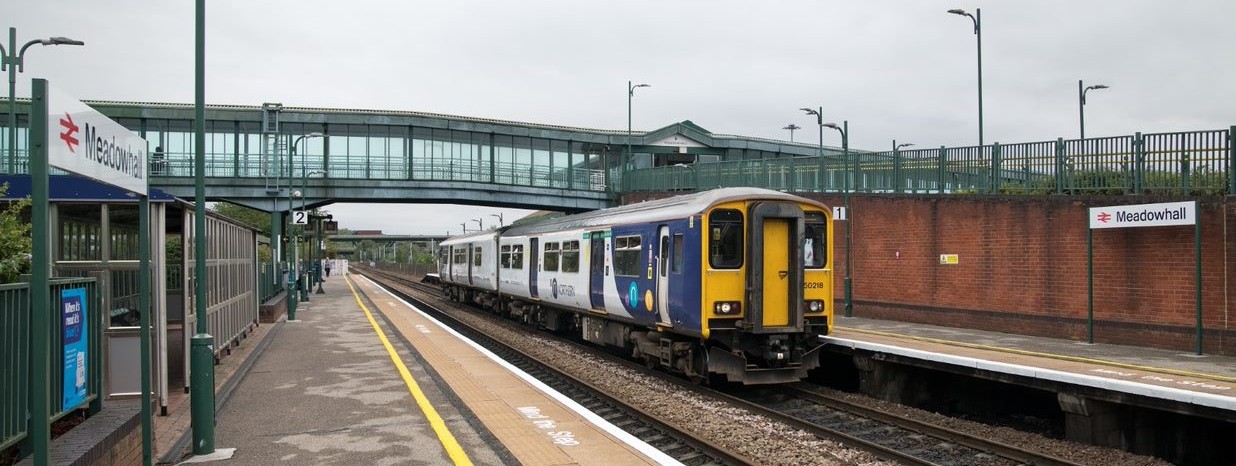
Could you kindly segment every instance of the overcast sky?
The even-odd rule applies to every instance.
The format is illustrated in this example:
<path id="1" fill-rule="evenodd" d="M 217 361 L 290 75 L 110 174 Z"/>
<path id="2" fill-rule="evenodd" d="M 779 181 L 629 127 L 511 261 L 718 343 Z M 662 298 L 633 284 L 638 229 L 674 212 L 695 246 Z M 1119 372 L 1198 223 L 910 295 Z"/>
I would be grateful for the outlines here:
<path id="1" fill-rule="evenodd" d="M 385 0 L 209 0 L 206 19 L 206 100 L 214 104 L 310 106 L 418 111 L 605 129 L 626 129 L 626 81 L 652 84 L 636 92 L 633 116 L 635 130 L 650 130 L 687 119 L 715 133 L 788 139 L 787 124 L 799 125 L 795 140 L 816 141 L 814 118 L 803 115 L 799 107 L 822 107 L 827 121 L 849 120 L 852 148 L 887 150 L 894 139 L 924 147 L 971 145 L 978 141 L 976 43 L 970 19 L 946 13 L 948 9 L 982 10 L 984 142 L 1014 143 L 1078 137 L 1078 80 L 1112 87 L 1087 94 L 1087 136 L 1217 129 L 1236 124 L 1235 0 L 1223 0 L 847 1 L 489 1 L 405 2 Z M 78 99 L 192 103 L 194 98 L 194 1 L 6 0 L 0 3 L 0 26 L 16 26 L 19 43 L 52 35 L 86 41 L 86 47 L 31 47 L 16 95 L 29 96 L 30 78 L 42 77 Z M 504 212 L 507 223 L 527 211 L 465 206 L 409 207 L 396 216 L 391 205 L 334 204 L 328 208 L 344 227 L 408 234 L 459 233 L 460 222 Z M 837 132 L 825 133 L 825 144 L 841 145 Z"/>

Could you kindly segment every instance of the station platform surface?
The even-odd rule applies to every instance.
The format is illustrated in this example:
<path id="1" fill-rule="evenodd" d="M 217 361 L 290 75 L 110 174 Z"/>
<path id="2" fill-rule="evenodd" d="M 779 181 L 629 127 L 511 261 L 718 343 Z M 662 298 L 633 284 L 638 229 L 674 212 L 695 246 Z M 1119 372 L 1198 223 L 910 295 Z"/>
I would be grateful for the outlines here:
<path id="1" fill-rule="evenodd" d="M 514 368 L 504 364 L 358 275 L 330 278 L 323 286 L 325 294 L 315 294 L 298 308 L 297 321 L 275 323 L 264 349 L 254 354 L 251 369 L 233 373 L 241 379 L 216 416 L 215 447 L 237 449 L 227 464 L 512 464 L 543 465 L 602 464 L 639 465 L 675 463 L 667 456 L 616 428 Z"/>
<path id="2" fill-rule="evenodd" d="M 1216 355 L 1198 355 L 1188 352 L 1108 344 L 1096 344 L 1051 338 L 856 317 L 837 317 L 834 333 L 824 339 L 830 344 L 893 353 L 909 357 L 1083 385 L 1236 411 L 1236 358 Z"/>

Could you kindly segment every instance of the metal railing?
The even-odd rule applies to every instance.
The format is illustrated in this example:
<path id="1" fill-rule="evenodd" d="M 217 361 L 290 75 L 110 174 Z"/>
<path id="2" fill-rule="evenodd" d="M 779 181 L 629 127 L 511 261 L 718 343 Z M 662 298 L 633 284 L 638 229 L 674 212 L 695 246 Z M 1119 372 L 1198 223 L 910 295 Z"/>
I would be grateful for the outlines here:
<path id="1" fill-rule="evenodd" d="M 103 324 L 107 313 L 102 310 L 97 280 L 93 278 L 57 278 L 50 281 L 49 293 L 54 324 L 49 328 L 50 355 L 49 386 L 50 420 L 54 421 L 77 409 L 89 406 L 93 412 L 102 406 L 98 403 L 102 387 L 102 356 Z M 29 283 L 0 284 L 0 451 L 26 438 L 30 407 L 29 385 L 32 368 L 29 296 Z M 61 291 L 76 288 L 84 288 L 86 297 L 87 373 L 87 396 L 82 402 L 67 406 L 63 405 L 64 382 L 64 338 L 58 310 L 63 307 Z"/>
<path id="2" fill-rule="evenodd" d="M 29 344 L 29 299 L 29 283 L 12 283 L 0 285 L 0 451 L 20 441 L 27 435 L 28 402 Z"/>
<path id="3" fill-rule="evenodd" d="M 279 266 L 274 263 L 261 263 L 258 268 L 259 272 L 259 303 L 264 302 L 283 290 L 283 280 L 281 280 L 282 275 L 275 269 Z"/>
<path id="4" fill-rule="evenodd" d="M 874 152 L 852 151 L 849 164 L 834 156 L 731 161 L 630 170 L 622 183 L 625 191 L 702 190 L 728 186 L 746 186 L 798 192 L 836 192 L 844 189 L 845 176 L 851 177 L 850 189 L 856 192 L 967 194 L 1145 194 L 1216 195 L 1236 194 L 1236 174 L 1232 169 L 1236 155 L 1231 141 L 1233 129 L 1173 133 L 1141 134 L 1125 136 L 962 147 Z"/>

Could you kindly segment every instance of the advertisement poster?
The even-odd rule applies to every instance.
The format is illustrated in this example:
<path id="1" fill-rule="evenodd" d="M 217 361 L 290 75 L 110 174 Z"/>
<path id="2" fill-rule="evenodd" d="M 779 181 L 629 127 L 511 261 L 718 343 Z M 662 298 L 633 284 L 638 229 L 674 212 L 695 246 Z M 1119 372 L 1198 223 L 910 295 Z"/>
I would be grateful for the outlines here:
<path id="1" fill-rule="evenodd" d="M 88 346 L 87 303 L 85 287 L 61 290 L 62 310 L 61 314 L 64 362 L 62 410 L 69 410 L 83 403 L 87 396 L 87 350 Z"/>

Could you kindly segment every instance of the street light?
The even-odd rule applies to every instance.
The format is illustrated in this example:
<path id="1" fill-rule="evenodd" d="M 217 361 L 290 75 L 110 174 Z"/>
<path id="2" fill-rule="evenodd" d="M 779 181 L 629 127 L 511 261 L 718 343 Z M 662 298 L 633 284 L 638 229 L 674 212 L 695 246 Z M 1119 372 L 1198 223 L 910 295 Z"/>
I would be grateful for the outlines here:
<path id="1" fill-rule="evenodd" d="M 978 73 L 978 98 L 979 120 L 979 146 L 983 146 L 983 110 L 982 99 L 983 95 L 982 88 L 982 69 L 981 36 L 981 9 L 976 9 L 974 16 L 961 9 L 953 9 L 946 11 L 949 13 L 968 17 L 972 20 L 974 27 L 974 33 L 977 37 Z"/>
<path id="2" fill-rule="evenodd" d="M 823 154 L 824 150 L 823 139 L 823 130 L 824 124 L 822 118 L 822 106 L 817 109 L 805 108 L 799 108 L 808 115 L 813 115 L 817 117 L 817 124 L 819 127 L 819 150 L 817 174 L 817 188 L 820 192 L 824 191 L 823 183 L 824 179 L 824 159 Z"/>
<path id="3" fill-rule="evenodd" d="M 501 228 L 504 226 L 503 215 L 502 213 L 499 213 L 495 214 L 490 214 L 490 216 L 496 217 L 499 219 L 500 227 Z"/>
<path id="4" fill-rule="evenodd" d="M 1084 133 L 1084 107 L 1086 103 L 1086 93 L 1090 90 L 1095 90 L 1108 89 L 1109 86 L 1101 84 L 1089 86 L 1083 88 L 1083 80 L 1078 80 L 1079 98 L 1079 110 L 1080 132 L 1080 139 L 1084 141 L 1085 138 Z"/>
<path id="5" fill-rule="evenodd" d="M 306 200 L 308 191 L 307 184 L 308 177 L 319 174 L 326 174 L 326 170 L 318 170 L 306 171 L 302 164 L 302 172 L 301 208 L 301 212 L 305 212 L 306 208 Z M 311 246 L 307 253 L 309 266 L 306 272 L 307 278 L 311 277 L 314 273 L 314 253 Z M 312 287 L 312 281 L 307 279 L 305 285 L 301 290 L 301 300 L 310 302 L 309 291 Z M 307 214 L 307 222 L 313 221 L 311 212 Z M 304 162 L 302 154 L 302 163 Z"/>
<path id="6" fill-rule="evenodd" d="M 35 39 L 24 44 L 20 49 L 16 49 L 16 27 L 9 27 L 9 45 L 7 49 L 0 45 L 0 55 L 2 59 L 0 63 L 0 68 L 7 68 L 9 85 L 9 106 L 8 113 L 9 135 L 9 152 L 7 174 L 16 174 L 16 146 L 17 140 L 16 129 L 17 125 L 15 107 L 15 85 L 17 72 L 24 72 L 24 56 L 28 48 L 36 44 L 47 45 L 72 45 L 83 46 L 84 42 L 62 37 L 52 37 L 45 39 Z"/>
<path id="7" fill-rule="evenodd" d="M 913 146 L 913 143 L 905 143 L 899 144 L 893 139 L 893 154 L 894 168 L 895 192 L 899 193 L 903 192 L 902 183 L 904 179 L 901 173 L 901 158 L 899 152 L 899 150 L 903 147 Z"/>
<path id="8" fill-rule="evenodd" d="M 633 85 L 631 81 L 628 81 L 628 126 L 627 149 L 625 156 L 625 160 L 621 161 L 621 172 L 623 176 L 621 179 L 625 182 L 625 175 L 626 165 L 632 156 L 631 140 L 632 136 L 632 100 L 636 88 L 646 87 L 651 88 L 649 84 L 644 83 Z"/>
<path id="9" fill-rule="evenodd" d="M 292 241 L 293 248 L 290 255 L 291 263 L 288 274 L 288 294 L 289 298 L 288 309 L 288 321 L 296 321 L 297 295 L 296 286 L 299 280 L 299 260 L 298 256 L 299 248 L 299 234 Z M 323 133 L 314 132 L 296 137 L 290 148 L 288 165 L 289 169 L 288 177 L 289 181 L 288 214 L 293 216 L 293 197 L 303 196 L 303 193 L 294 190 L 293 163 L 298 144 L 304 139 L 309 138 L 323 137 Z M 292 228 L 290 223 L 286 229 L 290 232 Z M 306 294 L 304 299 L 308 300 Z"/>
<path id="10" fill-rule="evenodd" d="M 790 134 L 790 142 L 794 142 L 794 131 L 802 128 L 792 123 L 782 128 L 783 129 L 788 130 Z"/>
<path id="11" fill-rule="evenodd" d="M 844 121 L 841 127 L 834 123 L 826 123 L 821 126 L 834 129 L 840 132 L 842 137 L 843 157 L 846 169 L 843 183 L 845 211 L 845 239 L 846 261 L 846 274 L 844 278 L 845 317 L 852 317 L 852 292 L 851 275 L 852 263 L 850 206 L 849 186 L 850 170 L 850 157 L 848 151 L 848 121 Z"/>

